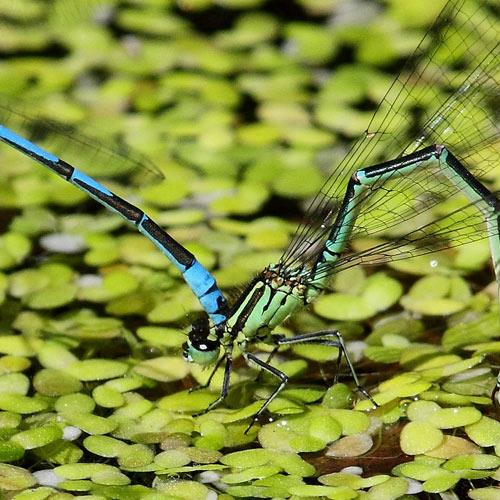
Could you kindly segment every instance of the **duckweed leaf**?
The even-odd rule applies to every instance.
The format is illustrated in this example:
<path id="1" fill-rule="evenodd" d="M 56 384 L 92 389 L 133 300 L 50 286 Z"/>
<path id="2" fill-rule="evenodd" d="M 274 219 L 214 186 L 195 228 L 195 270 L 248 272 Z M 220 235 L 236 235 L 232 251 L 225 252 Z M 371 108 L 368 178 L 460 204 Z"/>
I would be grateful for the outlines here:
<path id="1" fill-rule="evenodd" d="M 62 431 L 60 427 L 56 425 L 47 425 L 23 431 L 18 433 L 11 438 L 12 441 L 27 449 L 39 448 L 62 438 Z"/>
<path id="2" fill-rule="evenodd" d="M 124 363 L 118 361 L 107 359 L 88 359 L 73 363 L 65 368 L 65 371 L 79 380 L 86 381 L 106 380 L 124 375 L 128 369 L 128 366 Z"/>
<path id="3" fill-rule="evenodd" d="M 43 369 L 36 374 L 33 380 L 34 388 L 41 394 L 52 397 L 79 392 L 82 388 L 82 384 L 78 379 L 63 371 L 54 369 Z"/>
<path id="4" fill-rule="evenodd" d="M 177 357 L 170 357 L 164 356 L 149 360 L 144 361 L 138 364 L 134 368 L 134 372 L 142 376 L 163 382 L 166 382 L 183 379 L 189 372 L 189 368 L 186 362 L 181 358 Z"/>
<path id="5" fill-rule="evenodd" d="M 492 446 L 497 445 L 500 441 L 500 422 L 491 418 L 483 415 L 479 420 L 465 427 L 465 431 L 472 441 L 481 446 Z"/>
<path id="6" fill-rule="evenodd" d="M 23 235 L 18 233 L 10 232 L 0 236 L 0 269 L 8 269 L 20 263 L 28 255 L 31 250 L 31 241 Z"/>
<path id="7" fill-rule="evenodd" d="M 424 421 L 416 421 L 406 424 L 401 433 L 401 449 L 406 453 L 410 455 L 416 455 L 424 453 L 433 449 L 440 445 L 443 439 L 443 433 L 438 429 L 432 425 Z"/>
<path id="8" fill-rule="evenodd" d="M 23 468 L 7 464 L 0 464 L 0 486 L 3 491 L 21 491 L 36 485 L 36 479 L 31 473 Z"/>

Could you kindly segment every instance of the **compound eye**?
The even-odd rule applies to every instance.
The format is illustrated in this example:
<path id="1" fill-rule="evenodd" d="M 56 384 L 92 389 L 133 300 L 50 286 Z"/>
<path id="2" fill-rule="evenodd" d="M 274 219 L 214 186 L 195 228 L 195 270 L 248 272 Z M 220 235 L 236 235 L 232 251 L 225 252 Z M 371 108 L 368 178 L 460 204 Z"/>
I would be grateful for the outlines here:
<path id="1" fill-rule="evenodd" d="M 207 339 L 196 339 L 191 342 L 192 347 L 201 353 L 206 353 L 215 351 L 219 349 L 220 345 L 218 341 L 211 340 Z"/>
<path id="2" fill-rule="evenodd" d="M 219 342 L 207 339 L 201 340 L 201 339 L 195 342 L 191 341 L 186 344 L 183 349 L 184 358 L 189 362 L 193 362 L 202 365 L 209 365 L 215 363 L 219 357 L 220 347 Z"/>

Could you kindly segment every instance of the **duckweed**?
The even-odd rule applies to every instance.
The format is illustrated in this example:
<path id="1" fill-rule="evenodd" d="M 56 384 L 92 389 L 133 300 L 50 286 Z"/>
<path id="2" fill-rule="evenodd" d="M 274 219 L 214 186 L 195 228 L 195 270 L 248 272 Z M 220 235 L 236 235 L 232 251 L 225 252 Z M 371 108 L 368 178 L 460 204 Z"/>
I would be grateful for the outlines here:
<path id="1" fill-rule="evenodd" d="M 11 437 L 11 441 L 17 443 L 25 449 L 29 449 L 38 448 L 56 441 L 62 438 L 62 431 L 60 427 L 56 425 L 46 425 L 20 432 Z"/>
<path id="2" fill-rule="evenodd" d="M 404 428 L 401 433 L 401 448 L 406 454 L 413 455 L 422 454 L 435 448 L 440 445 L 443 439 L 443 433 L 438 429 L 432 425 L 424 421 L 418 422 L 409 422 Z"/>
<path id="3" fill-rule="evenodd" d="M 467 494 L 471 499 L 490 500 L 498 498 L 500 427 L 491 399 L 500 349 L 496 289 L 485 282 L 490 257 L 487 242 L 481 241 L 432 255 L 393 262 L 379 272 L 356 266 L 332 278 L 331 290 L 279 328 L 280 335 L 339 329 L 361 381 L 377 403 L 376 408 L 352 385 L 345 362 L 337 367 L 337 347 L 300 344 L 278 352 L 272 362 L 292 380 L 247 433 L 248 426 L 278 382 L 274 377 L 246 369 L 238 348 L 228 397 L 222 406 L 201 415 L 218 396 L 225 374 L 220 366 L 208 387 L 190 393 L 192 386 L 207 383 L 211 369 L 187 364 L 180 355 L 190 325 L 201 308 L 177 272 L 147 239 L 69 185 L 6 148 L 1 149 L 0 185 L 3 233 L 0 238 L 0 306 L 3 314 L 0 341 L 0 491 L 17 500 L 53 498 L 184 499 L 285 498 L 394 499 L 423 494 Z M 349 17 L 332 1 L 302 0 L 279 12 L 261 0 L 188 0 L 181 2 L 115 2 L 90 24 L 89 3 L 57 2 L 58 8 L 27 1 L 2 4 L 0 92 L 40 110 L 42 117 L 61 119 L 101 140 L 148 164 L 127 146 L 147 154 L 156 166 L 115 173 L 115 165 L 85 159 L 84 145 L 51 144 L 61 157 L 109 180 L 112 188 L 146 211 L 211 270 L 230 298 L 267 264 L 278 261 L 306 207 L 344 153 L 349 139 L 365 131 L 373 105 L 381 99 L 392 77 L 386 71 L 409 53 L 439 5 L 423 9 L 415 1 Z M 380 222 L 414 194 L 410 191 L 390 205 Z M 364 237 L 350 243 L 359 252 L 371 243 Z M 270 345 L 255 345 L 265 360 Z M 436 208 L 436 216 L 447 210 L 450 200 Z M 397 464 L 401 451 L 412 461 Z M 414 230 L 422 221 L 404 221 Z"/>

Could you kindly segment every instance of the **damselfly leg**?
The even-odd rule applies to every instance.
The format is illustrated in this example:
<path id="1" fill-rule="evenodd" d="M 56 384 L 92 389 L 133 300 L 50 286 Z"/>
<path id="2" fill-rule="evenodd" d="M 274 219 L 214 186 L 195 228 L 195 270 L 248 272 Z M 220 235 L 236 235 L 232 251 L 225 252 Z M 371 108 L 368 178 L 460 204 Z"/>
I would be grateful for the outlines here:
<path id="1" fill-rule="evenodd" d="M 256 364 L 264 371 L 272 375 L 280 380 L 279 384 L 265 401 L 263 405 L 254 416 L 252 422 L 247 429 L 247 432 L 271 403 L 287 385 L 289 379 L 287 375 L 269 363 L 278 351 L 280 347 L 288 345 L 307 344 L 324 345 L 322 346 L 334 347 L 338 349 L 338 354 L 336 364 L 336 369 L 333 380 L 334 385 L 338 380 L 342 356 L 344 357 L 357 390 L 363 394 L 376 407 L 378 406 L 369 393 L 361 384 L 359 380 L 342 336 L 338 330 L 326 330 L 303 334 L 290 337 L 275 335 L 275 346 L 265 362 L 250 352 L 245 355 L 246 359 Z"/>
<path id="2" fill-rule="evenodd" d="M 323 250 L 312 272 L 311 284 L 323 286 L 328 275 L 327 269 L 338 263 L 340 255 L 344 252 L 347 243 L 350 239 L 352 230 L 362 207 L 370 202 L 370 195 L 376 191 L 379 186 L 389 181 L 397 180 L 417 171 L 425 169 L 429 170 L 429 176 L 433 173 L 446 176 L 453 185 L 459 190 L 482 212 L 489 231 L 490 245 L 494 262 L 498 263 L 500 259 L 500 244 L 498 236 L 498 221 L 500 213 L 500 204 L 498 198 L 470 173 L 468 169 L 446 148 L 438 145 L 434 145 L 398 159 L 386 162 L 366 168 L 357 170 L 350 179 L 343 202 Z M 418 229 L 414 234 L 406 236 L 406 243 L 410 245 L 414 243 L 428 245 L 431 252 L 432 241 L 425 240 L 425 230 L 420 235 Z M 475 226 L 471 225 L 467 230 L 473 232 Z M 499 274 L 498 266 L 496 266 L 497 278 Z"/>

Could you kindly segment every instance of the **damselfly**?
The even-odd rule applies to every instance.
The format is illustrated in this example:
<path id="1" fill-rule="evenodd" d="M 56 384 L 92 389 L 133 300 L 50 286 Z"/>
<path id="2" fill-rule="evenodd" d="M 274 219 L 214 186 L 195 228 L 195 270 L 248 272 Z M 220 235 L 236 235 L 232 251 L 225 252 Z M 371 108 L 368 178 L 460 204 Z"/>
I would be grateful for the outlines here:
<path id="1" fill-rule="evenodd" d="M 247 361 L 277 378 L 280 382 L 255 415 L 255 422 L 289 381 L 284 373 L 269 363 L 280 346 L 308 343 L 337 347 L 346 360 L 357 388 L 370 399 L 370 395 L 362 388 L 348 355 L 340 332 L 333 330 L 306 333 L 291 337 L 272 334 L 273 330 L 297 310 L 313 301 L 327 286 L 330 277 L 341 270 L 360 264 L 377 264 L 424 254 L 484 238 L 485 224 L 498 279 L 500 275 L 499 208 L 498 196 L 477 179 L 498 165 L 498 127 L 494 107 L 498 102 L 498 33 L 494 19 L 484 8 L 471 7 L 463 0 L 450 0 L 391 86 L 379 105 L 365 133 L 352 147 L 311 203 L 304 223 L 298 227 L 292 242 L 279 261 L 263 270 L 247 287 L 233 305 L 228 303 L 211 275 L 196 258 L 141 210 L 118 196 L 89 176 L 6 127 L 0 125 L 0 139 L 42 164 L 133 224 L 162 251 L 179 270 L 202 305 L 206 315 L 194 324 L 184 347 L 184 356 L 189 361 L 205 365 L 225 366 L 221 394 L 207 409 L 215 408 L 228 394 L 233 363 L 233 349 L 237 344 Z M 348 252 L 350 245 L 356 237 L 388 235 L 392 238 L 362 251 Z M 454 210 L 437 220 L 430 212 L 438 203 L 452 197 L 457 197 Z M 265 362 L 249 349 L 255 342 L 266 342 L 275 347 Z M 17 113 L 5 108 L 2 118 L 6 120 Z"/>

